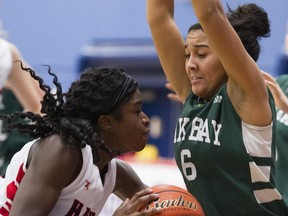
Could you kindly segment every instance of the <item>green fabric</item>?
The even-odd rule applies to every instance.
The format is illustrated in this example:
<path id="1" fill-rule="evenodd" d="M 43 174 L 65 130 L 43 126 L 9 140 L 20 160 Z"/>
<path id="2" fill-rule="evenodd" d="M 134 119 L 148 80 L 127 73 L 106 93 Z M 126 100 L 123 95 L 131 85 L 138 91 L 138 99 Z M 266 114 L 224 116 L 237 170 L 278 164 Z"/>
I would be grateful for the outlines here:
<path id="1" fill-rule="evenodd" d="M 32 140 L 28 135 L 20 134 L 18 131 L 14 130 L 10 132 L 6 131 L 3 127 L 3 123 L 1 119 L 0 121 L 0 175 L 4 177 L 7 166 L 10 162 L 10 161 L 14 154 L 22 148 L 28 141 Z M 23 109 L 21 105 L 15 96 L 12 92 L 12 91 L 5 89 L 7 90 L 3 90 L 2 94 L 0 96 L 0 113 L 3 114 L 8 114 L 17 111 L 23 111 Z"/>
<path id="2" fill-rule="evenodd" d="M 279 190 L 283 197 L 283 198 L 287 205 L 288 205 L 288 113 L 285 113 L 281 110 L 277 109 L 277 118 L 276 143 L 277 147 L 276 168 L 276 176 L 275 180 L 276 182 L 276 186 Z M 277 82 L 286 95 L 287 97 L 288 95 L 288 74 L 277 77 Z"/>
<path id="3" fill-rule="evenodd" d="M 272 149 L 272 155 L 268 157 L 261 156 L 253 157 L 248 154 L 244 144 L 242 130 L 241 120 L 234 109 L 228 96 L 226 90 L 226 85 L 224 85 L 209 103 L 205 103 L 191 93 L 184 105 L 183 110 L 178 120 L 176 127 L 174 139 L 175 158 L 188 190 L 198 199 L 204 209 L 206 216 L 229 216 L 234 215 L 249 216 L 288 215 L 288 210 L 283 200 L 276 200 L 259 204 L 253 192 L 263 191 L 266 189 L 272 189 L 278 195 L 278 193 L 274 186 L 273 177 L 274 168 L 273 155 L 276 151 Z M 258 166 L 267 166 L 271 168 L 270 176 L 271 182 L 252 182 L 250 164 L 255 164 Z M 276 115 L 274 102 L 270 93 L 270 103 L 274 118 L 276 123 Z M 271 149 L 275 148 L 274 141 L 272 141 Z"/>

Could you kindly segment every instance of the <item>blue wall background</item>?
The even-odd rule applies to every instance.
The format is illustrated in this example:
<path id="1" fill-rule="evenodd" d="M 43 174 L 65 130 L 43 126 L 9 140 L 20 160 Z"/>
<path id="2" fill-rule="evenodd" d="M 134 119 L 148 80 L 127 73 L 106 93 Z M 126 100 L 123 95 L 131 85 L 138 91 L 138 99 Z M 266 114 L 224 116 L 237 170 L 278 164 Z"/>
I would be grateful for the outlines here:
<path id="1" fill-rule="evenodd" d="M 40 65 L 48 64 L 57 75 L 65 91 L 72 81 L 79 76 L 78 66 L 82 51 L 85 45 L 89 44 L 96 39 L 109 39 L 122 41 L 118 39 L 151 39 L 150 32 L 146 21 L 145 0 L 51 0 L 47 1 L 33 0 L 0 0 L 0 19 L 9 35 L 9 40 L 19 48 L 24 57 L 45 80 L 48 85 L 51 81 L 47 75 L 47 68 Z M 172 102 L 166 98 L 167 91 L 164 87 L 165 77 L 162 83 L 157 83 L 158 87 L 151 91 L 151 86 L 147 89 L 141 89 L 145 100 L 142 108 L 151 118 L 151 134 L 149 142 L 158 146 L 161 156 L 173 156 L 173 132 L 180 105 Z M 271 21 L 271 37 L 261 40 L 262 50 L 258 63 L 261 68 L 276 76 L 280 59 L 283 55 L 284 40 L 288 18 L 288 0 L 223 0 L 222 3 L 228 3 L 233 9 L 239 4 L 253 2 L 259 4 L 267 11 Z M 189 0 L 176 0 L 175 19 L 184 38 L 190 25 L 197 21 L 195 17 Z M 156 136 L 152 136 L 154 131 L 159 132 Z M 149 77 L 147 72 L 144 77 Z"/>
<path id="2" fill-rule="evenodd" d="M 32 66 L 41 73 L 41 70 L 47 71 L 40 64 L 48 64 L 52 66 L 53 71 L 59 74 L 61 81 L 68 85 L 77 74 L 77 66 L 81 48 L 95 38 L 151 38 L 150 33 L 146 22 L 145 7 L 145 0 L 51 0 L 47 1 L 31 0 L 2 0 L 0 3 L 0 20 L 2 20 L 4 27 L 9 34 L 9 40 L 16 44 L 21 51 L 23 55 Z M 274 1 L 268 0 L 231 0 L 222 2 L 229 3 L 232 7 L 243 3 L 254 2 L 262 6 L 268 12 L 271 22 L 271 37 L 262 40 L 262 53 L 258 62 L 261 68 L 268 71 L 273 75 L 278 74 L 276 70 L 279 57 L 283 49 L 284 39 L 288 17 L 288 0 L 278 0 Z M 175 17 L 181 31 L 185 37 L 188 26 L 196 21 L 189 0 L 176 0 L 176 10 Z"/>

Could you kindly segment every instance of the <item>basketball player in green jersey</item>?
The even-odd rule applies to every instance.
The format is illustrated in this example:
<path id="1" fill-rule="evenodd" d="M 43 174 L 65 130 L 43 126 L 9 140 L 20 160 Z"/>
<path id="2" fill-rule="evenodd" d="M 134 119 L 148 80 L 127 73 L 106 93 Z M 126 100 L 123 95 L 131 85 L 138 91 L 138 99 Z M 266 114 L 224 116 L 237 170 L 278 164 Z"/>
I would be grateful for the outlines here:
<path id="1" fill-rule="evenodd" d="M 276 186 L 282 195 L 285 202 L 288 206 L 288 186 L 287 182 L 288 176 L 288 121 L 288 76 L 287 74 L 279 76 L 276 80 L 270 75 L 268 73 L 264 73 L 264 77 L 274 97 L 277 110 L 276 140 L 277 151 L 276 158 L 276 173 L 275 178 Z"/>
<path id="2" fill-rule="evenodd" d="M 18 48 L 6 39 L 4 30 L 0 26 L 0 114 L 7 114 L 16 111 L 23 111 L 23 109 L 40 114 L 41 104 L 40 102 L 44 93 L 39 87 L 37 82 L 31 78 L 29 74 L 21 69 L 19 61 L 26 65 L 28 65 L 23 58 Z M 3 131 L 2 125 L 0 121 L 0 175 L 4 175 L 7 166 L 13 154 L 17 152 L 27 141 L 28 137 L 15 132 Z"/>
<path id="3" fill-rule="evenodd" d="M 204 209 L 206 216 L 229 216 L 234 215 L 249 216 L 288 215 L 288 210 L 280 194 L 274 185 L 275 140 L 276 111 L 272 96 L 264 82 L 261 72 L 256 63 L 260 51 L 259 38 L 269 36 L 270 28 L 267 13 L 261 8 L 254 4 L 248 4 L 240 6 L 235 10 L 225 14 L 220 0 L 191 0 L 196 15 L 200 23 L 192 25 L 184 42 L 174 20 L 174 0 L 147 0 L 147 18 L 158 55 L 166 76 L 184 105 L 183 110 L 176 125 L 174 142 L 175 158 L 188 190 L 195 195 Z"/>
<path id="4" fill-rule="evenodd" d="M 288 206 L 288 186 L 287 182 L 288 174 L 288 158 L 287 154 L 288 150 L 288 76 L 287 74 L 279 76 L 276 80 L 272 77 L 269 73 L 262 71 L 266 83 L 269 87 L 273 95 L 275 102 L 277 114 L 276 139 L 277 152 L 276 155 L 276 170 L 275 181 L 276 187 L 282 195 L 283 199 Z M 166 96 L 171 100 L 178 102 L 181 102 L 180 98 L 174 92 L 174 90 L 170 83 L 166 83 L 165 86 L 171 92 Z"/>
<path id="5" fill-rule="evenodd" d="M 13 155 L 22 148 L 24 144 L 31 140 L 31 139 L 32 138 L 27 135 L 23 134 L 21 134 L 17 131 L 5 131 L 3 127 L 2 126 L 2 120 L 0 120 L 0 172 L 0 176 L 4 177 L 6 169 Z M 20 111 L 19 112 L 23 111 L 23 107 L 22 106 L 11 90 L 5 89 L 3 89 L 1 94 L 0 97 L 0 114 L 5 114 L 12 113 L 16 111 Z"/>

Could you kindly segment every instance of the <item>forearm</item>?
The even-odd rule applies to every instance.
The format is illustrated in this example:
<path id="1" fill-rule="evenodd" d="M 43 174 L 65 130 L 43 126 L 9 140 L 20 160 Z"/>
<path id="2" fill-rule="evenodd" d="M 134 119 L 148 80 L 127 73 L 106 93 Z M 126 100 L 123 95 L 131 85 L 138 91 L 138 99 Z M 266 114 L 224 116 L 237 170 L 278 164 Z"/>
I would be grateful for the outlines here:
<path id="1" fill-rule="evenodd" d="M 151 29 L 154 25 L 156 29 L 160 24 L 172 18 L 173 20 L 174 12 L 174 0 L 147 0 L 146 3 L 146 15 L 148 23 L 150 26 Z"/>
<path id="2" fill-rule="evenodd" d="M 185 100 L 188 94 L 191 90 L 191 84 L 186 73 L 185 64 L 185 45 L 183 37 L 178 28 L 174 19 L 174 0 L 147 0 L 147 19 L 150 29 L 154 43 L 161 65 L 166 76 L 168 81 L 173 85 L 175 90 L 183 102 Z"/>
<path id="3" fill-rule="evenodd" d="M 271 88 L 271 85 L 269 86 L 274 98 L 275 104 L 278 109 L 280 109 L 286 113 L 288 113 L 288 99 L 287 97 L 282 90 L 277 84 L 274 89 L 272 86 Z"/>
<path id="4" fill-rule="evenodd" d="M 123 200 L 127 198 L 131 198 L 134 194 L 148 187 L 148 186 L 143 183 L 137 174 L 131 166 L 127 162 L 120 160 L 116 159 L 117 165 L 117 173 L 116 184 L 113 193 Z"/>
<path id="5" fill-rule="evenodd" d="M 214 13 L 219 12 L 225 16 L 225 14 L 222 6 L 221 1 L 217 0 L 191 0 L 195 14 L 201 23 L 213 16 Z"/>

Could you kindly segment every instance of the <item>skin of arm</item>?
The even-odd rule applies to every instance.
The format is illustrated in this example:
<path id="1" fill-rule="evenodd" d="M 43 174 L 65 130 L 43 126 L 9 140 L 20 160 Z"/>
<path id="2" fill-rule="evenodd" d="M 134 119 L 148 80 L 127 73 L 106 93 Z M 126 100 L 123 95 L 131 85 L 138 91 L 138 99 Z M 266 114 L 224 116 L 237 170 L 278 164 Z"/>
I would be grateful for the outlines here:
<path id="1" fill-rule="evenodd" d="M 272 95 L 273 95 L 276 107 L 284 111 L 284 112 L 288 113 L 288 99 L 287 97 L 274 78 L 268 73 L 262 70 L 261 71 L 265 82 L 271 91 Z M 177 94 L 175 94 L 174 90 L 171 84 L 170 83 L 166 83 L 165 86 L 167 89 L 171 91 L 171 92 L 167 94 L 167 97 L 171 100 L 177 102 L 181 102 L 181 101 Z"/>
<path id="2" fill-rule="evenodd" d="M 143 183 L 139 177 L 133 169 L 127 162 L 117 159 L 116 158 L 117 168 L 117 176 L 115 188 L 113 193 L 117 196 L 124 201 L 118 209 L 114 212 L 113 216 L 132 215 L 153 215 L 160 212 L 161 210 L 160 208 L 156 209 L 145 210 L 140 212 L 138 212 L 141 207 L 146 206 L 150 202 L 159 198 L 159 194 L 152 194 L 153 190 Z"/>
<path id="3" fill-rule="evenodd" d="M 191 84 L 188 78 L 185 68 L 185 43 L 183 38 L 174 20 L 174 0 L 146 0 L 146 15 L 147 19 L 153 39 L 156 50 L 161 64 L 165 74 L 168 80 L 171 84 L 180 98 L 183 103 L 186 98 L 191 91 Z"/>
<path id="4" fill-rule="evenodd" d="M 236 111 L 242 120 L 247 123 L 260 126 L 265 126 L 270 124 L 272 119 L 272 115 L 269 104 L 267 90 L 259 68 L 247 52 L 242 44 L 240 39 L 228 20 L 221 5 L 221 1 L 217 0 L 191 0 L 196 15 L 205 33 L 208 37 L 212 51 L 216 53 L 226 71 L 228 77 L 227 92 Z M 174 0 L 147 0 L 147 19 L 161 64 L 168 80 L 183 103 L 191 89 L 191 84 L 185 71 L 185 53 L 184 42 L 173 18 L 174 4 Z M 263 110 L 260 114 L 259 109 Z"/>
<path id="5" fill-rule="evenodd" d="M 117 163 L 117 177 L 114 192 L 119 198 L 123 200 L 127 198 L 132 198 L 133 195 L 139 191 L 148 188 L 148 186 L 144 184 L 136 173 L 131 166 L 126 162 L 119 159 L 116 159 Z"/>
<path id="6" fill-rule="evenodd" d="M 59 197 L 61 190 L 75 179 L 79 173 L 82 165 L 81 150 L 75 146 L 71 145 L 65 145 L 59 141 L 59 137 L 55 136 L 54 136 L 48 138 L 39 145 L 35 145 L 33 146 L 29 157 L 31 160 L 29 164 L 29 168 L 26 173 L 19 187 L 14 199 L 10 214 L 12 216 L 16 215 L 29 216 L 41 216 L 47 215 L 51 212 Z M 54 147 L 50 147 L 52 143 Z"/>
<path id="7" fill-rule="evenodd" d="M 134 216 L 147 216 L 154 215 L 160 213 L 162 209 L 160 207 L 158 208 L 153 208 L 148 210 L 144 209 L 147 204 L 159 198 L 159 194 L 150 194 L 154 191 L 150 188 L 146 188 L 146 189 L 140 191 L 134 194 L 132 198 L 131 199 L 127 198 L 124 201 L 115 211 L 113 215 L 114 216 L 121 216 L 125 215 Z"/>
<path id="8" fill-rule="evenodd" d="M 10 215 L 36 216 L 49 215 L 57 201 L 63 188 L 70 184 L 78 175 L 82 166 L 81 150 L 73 145 L 65 145 L 59 142 L 58 138 L 52 137 L 40 144 L 32 147 L 31 160 L 29 164 L 29 168 L 26 173 L 15 196 L 11 210 Z M 153 200 L 157 199 L 160 195 L 151 193 L 154 191 L 143 184 L 137 175 L 129 165 L 123 162 L 117 162 L 117 180 L 115 188 L 115 194 L 119 195 L 124 201 L 118 209 L 114 212 L 113 216 L 131 215 L 136 216 L 138 215 L 147 216 L 153 215 L 159 213 L 162 209 L 152 209 L 139 212 L 139 209 Z M 51 148 L 51 142 L 53 142 L 53 148 Z"/>
<path id="9" fill-rule="evenodd" d="M 269 73 L 262 71 L 263 75 L 263 77 L 266 83 L 271 91 L 272 95 L 273 95 L 276 107 L 282 110 L 286 113 L 288 113 L 288 99 L 285 94 L 280 87 L 276 81 Z"/>
<path id="10" fill-rule="evenodd" d="M 20 60 L 26 67 L 28 66 L 24 59 L 22 58 L 21 54 L 17 48 L 16 47 L 16 46 L 10 43 L 11 50 L 12 54 L 13 63 L 12 64 L 12 68 L 5 86 L 6 87 L 12 90 L 15 95 L 26 111 L 32 111 L 32 112 L 40 114 L 41 105 L 40 101 L 41 101 L 44 94 L 44 93 L 40 88 L 37 81 L 32 78 L 29 74 L 21 69 L 20 62 L 15 62 Z"/>
<path id="11" fill-rule="evenodd" d="M 240 39 L 228 20 L 225 14 L 220 0 L 191 0 L 195 13 L 204 31 L 208 37 L 212 49 L 218 56 L 228 76 L 227 92 L 236 111 L 242 120 L 247 123 L 260 126 L 265 126 L 270 124 L 272 119 L 272 114 L 269 106 L 267 89 L 260 70 L 255 62 L 246 51 Z"/>

